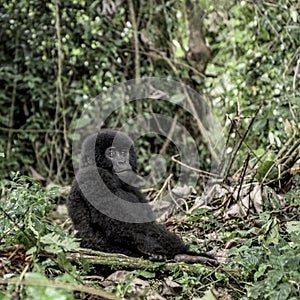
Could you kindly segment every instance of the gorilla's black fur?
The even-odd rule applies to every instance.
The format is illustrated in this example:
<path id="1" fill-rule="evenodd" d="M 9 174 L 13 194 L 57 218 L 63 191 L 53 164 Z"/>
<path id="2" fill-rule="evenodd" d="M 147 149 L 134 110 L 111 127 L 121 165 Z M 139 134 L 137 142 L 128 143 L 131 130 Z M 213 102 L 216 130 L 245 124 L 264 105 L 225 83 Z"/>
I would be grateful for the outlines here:
<path id="1" fill-rule="evenodd" d="M 72 186 L 69 196 L 68 203 L 68 211 L 77 232 L 77 236 L 81 238 L 81 246 L 87 248 L 114 253 L 121 253 L 132 256 L 142 256 L 149 257 L 153 259 L 172 259 L 178 254 L 182 254 L 189 253 L 189 247 L 177 236 L 169 231 L 163 226 L 154 221 L 143 223 L 130 223 L 121 221 L 111 217 L 103 213 L 102 207 L 109 205 L 115 201 L 119 197 L 131 203 L 148 203 L 138 189 L 122 181 L 114 171 L 111 161 L 105 156 L 105 151 L 114 144 L 117 147 L 127 147 L 129 149 L 129 163 L 134 173 L 136 169 L 136 156 L 132 141 L 126 134 L 115 131 L 107 130 L 98 133 L 87 138 L 83 145 L 81 159 L 80 167 Z M 88 201 L 86 195 L 84 197 L 82 190 L 84 189 L 94 194 L 97 203 Z M 145 204 L 146 215 L 152 220 L 154 220 L 150 206 Z M 102 180 L 94 175 L 96 170 L 100 175 Z M 132 211 L 132 217 L 134 220 L 136 212 Z M 116 135 L 119 135 L 116 142 Z M 100 208 L 101 212 L 96 207 Z"/>

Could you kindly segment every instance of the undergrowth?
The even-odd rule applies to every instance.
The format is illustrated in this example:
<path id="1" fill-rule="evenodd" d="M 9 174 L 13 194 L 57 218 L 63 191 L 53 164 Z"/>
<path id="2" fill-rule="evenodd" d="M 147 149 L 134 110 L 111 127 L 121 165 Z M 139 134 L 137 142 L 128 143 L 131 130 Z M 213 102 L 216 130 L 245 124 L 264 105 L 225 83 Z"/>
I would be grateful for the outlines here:
<path id="1" fill-rule="evenodd" d="M 300 192 L 297 188 L 286 194 L 286 206 L 275 210 L 265 209 L 264 213 L 244 217 L 224 219 L 207 210 L 196 209 L 180 226 L 189 230 L 184 234 L 194 250 L 229 249 L 227 261 L 218 268 L 210 268 L 200 265 L 179 268 L 168 274 L 153 272 L 145 277 L 146 270 L 136 270 L 128 274 L 126 282 L 116 282 L 105 289 L 123 298 L 131 290 L 130 283 L 135 277 L 142 277 L 149 281 L 158 282 L 167 277 L 181 286 L 181 295 L 176 297 L 171 296 L 165 299 L 216 299 L 216 292 L 220 299 L 242 299 L 296 300 L 300 298 L 300 223 L 299 218 Z M 74 289 L 87 294 L 86 276 L 90 271 L 88 263 L 76 264 L 67 258 L 67 253 L 79 251 L 79 243 L 66 229 L 49 218 L 49 214 L 55 206 L 55 198 L 59 190 L 54 187 L 45 190 L 39 183 L 29 177 L 16 175 L 12 181 L 2 182 L 0 208 L 0 285 L 0 299 L 42 299 L 46 300 L 59 299 L 74 300 Z M 211 234 L 210 242 L 205 238 Z M 146 298 L 147 291 L 140 298 Z M 95 281 L 89 284 L 95 286 Z"/>
<path id="2" fill-rule="evenodd" d="M 288 203 L 288 208 L 291 208 L 291 213 L 286 210 L 269 212 L 262 213 L 259 217 L 255 217 L 253 221 L 252 229 L 248 231 L 249 235 L 244 241 L 237 246 L 230 249 L 229 254 L 229 267 L 236 268 L 241 272 L 247 291 L 248 299 L 295 300 L 300 298 L 300 232 L 299 209 L 300 205 L 299 196 L 300 191 L 297 189 L 289 192 L 286 196 Z"/>
<path id="3" fill-rule="evenodd" d="M 65 282 L 74 283 L 78 276 L 76 267 L 72 265 L 66 257 L 65 252 L 71 250 L 76 250 L 79 245 L 75 239 L 66 233 L 64 229 L 54 223 L 47 216 L 55 204 L 51 201 L 57 193 L 57 188 L 53 187 L 46 191 L 33 179 L 26 176 L 21 176 L 15 175 L 12 181 L 2 182 L 0 208 L 0 232 L 2 233 L 0 243 L 1 258 L 0 263 L 0 275 L 9 282 L 0 294 L 0 298 L 4 299 L 10 295 L 18 294 L 21 299 L 42 299 L 46 300 L 59 299 L 73 299 L 73 295 L 69 290 L 58 288 L 48 283 L 36 286 L 35 282 L 42 281 L 46 282 L 47 278 L 51 279 L 55 279 L 55 282 Z M 15 283 L 14 279 L 22 280 L 33 281 L 33 286 L 24 286 L 18 289 L 18 282 Z"/>

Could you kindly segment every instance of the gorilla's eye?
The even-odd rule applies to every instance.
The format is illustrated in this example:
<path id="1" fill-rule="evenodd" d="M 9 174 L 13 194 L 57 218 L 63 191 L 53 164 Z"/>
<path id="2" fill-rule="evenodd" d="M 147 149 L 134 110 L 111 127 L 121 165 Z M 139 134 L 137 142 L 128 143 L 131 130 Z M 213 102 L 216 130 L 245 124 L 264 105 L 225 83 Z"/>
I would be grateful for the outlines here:
<path id="1" fill-rule="evenodd" d="M 119 153 L 120 153 L 120 156 L 125 157 L 127 156 L 128 151 L 125 149 L 121 149 Z"/>

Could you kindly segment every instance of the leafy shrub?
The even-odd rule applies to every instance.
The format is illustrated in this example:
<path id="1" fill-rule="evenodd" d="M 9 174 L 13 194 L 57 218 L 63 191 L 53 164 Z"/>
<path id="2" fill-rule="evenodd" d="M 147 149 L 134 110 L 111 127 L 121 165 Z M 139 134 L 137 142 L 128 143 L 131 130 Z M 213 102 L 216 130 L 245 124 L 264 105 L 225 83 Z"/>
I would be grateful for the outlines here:
<path id="1" fill-rule="evenodd" d="M 2 188 L 3 199 L 0 203 L 0 208 L 1 212 L 0 219 L 0 230 L 2 233 L 2 238 L 1 242 L 3 246 L 22 244 L 28 248 L 31 248 L 30 252 L 38 251 L 41 244 L 47 246 L 50 253 L 55 253 L 62 252 L 62 249 L 69 250 L 77 246 L 74 240 L 69 238 L 64 230 L 47 219 L 48 214 L 54 206 L 51 200 L 58 192 L 57 187 L 52 187 L 48 190 L 44 191 L 38 182 L 33 179 L 26 176 L 16 176 L 12 179 L 14 180 L 6 182 Z"/>
<path id="2" fill-rule="evenodd" d="M 52 187 L 46 192 L 37 181 L 28 177 L 15 175 L 12 181 L 2 182 L 2 195 L 0 203 L 0 232 L 2 233 L 0 243 L 0 247 L 5 251 L 6 247 L 21 244 L 27 248 L 26 256 L 30 258 L 27 263 L 29 263 L 29 268 L 25 278 L 31 280 L 35 278 L 44 279 L 48 276 L 55 276 L 56 280 L 64 282 L 73 282 L 76 275 L 76 266 L 71 265 L 70 261 L 66 257 L 64 251 L 73 250 L 77 249 L 79 245 L 75 238 L 70 236 L 59 226 L 50 221 L 47 216 L 53 207 L 51 199 L 56 195 L 58 188 Z M 53 287 L 44 286 L 40 285 L 27 287 L 19 293 L 25 293 L 31 299 L 38 299 L 38 297 L 31 298 L 32 294 L 43 295 L 44 299 L 51 299 L 50 295 L 61 295 L 69 299 L 71 294 L 63 290 L 57 290 Z M 12 268 L 11 273 L 18 273 L 17 269 Z M 12 286 L 8 285 L 7 289 L 14 288 L 14 283 Z M 7 267 L 9 271 L 10 266 L 8 263 Z"/>
<path id="3" fill-rule="evenodd" d="M 262 226 L 262 232 L 256 243 L 250 238 L 243 246 L 230 249 L 231 257 L 231 265 L 240 269 L 246 282 L 248 282 L 247 287 L 248 295 L 249 299 L 268 299 L 272 300 L 299 299 L 300 295 L 300 238 L 300 221 L 290 221 L 286 223 L 286 231 L 282 230 L 276 217 L 272 217 L 269 215 Z"/>

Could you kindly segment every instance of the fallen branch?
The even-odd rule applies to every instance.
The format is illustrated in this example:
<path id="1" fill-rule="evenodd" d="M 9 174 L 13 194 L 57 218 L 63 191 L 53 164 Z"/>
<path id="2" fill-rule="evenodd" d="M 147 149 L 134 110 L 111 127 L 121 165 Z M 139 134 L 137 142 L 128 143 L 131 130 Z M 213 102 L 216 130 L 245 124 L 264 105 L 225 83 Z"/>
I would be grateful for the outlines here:
<path id="1" fill-rule="evenodd" d="M 74 262 L 78 263 L 82 260 L 88 260 L 88 262 L 94 265 L 99 265 L 117 268 L 132 269 L 142 269 L 152 271 L 156 270 L 172 272 L 179 269 L 192 271 L 199 269 L 199 263 L 211 265 L 217 266 L 217 261 L 207 257 L 195 256 L 195 261 L 189 261 L 194 263 L 192 264 L 188 264 L 181 261 L 180 262 L 168 261 L 162 261 L 156 262 L 148 260 L 142 258 L 130 257 L 125 255 L 108 253 L 81 248 L 76 252 L 69 252 L 66 254 L 67 258 Z"/>

